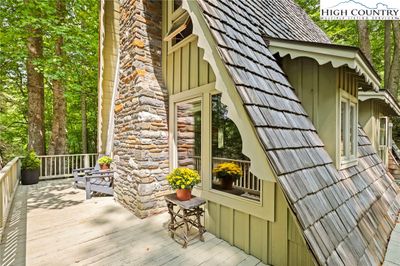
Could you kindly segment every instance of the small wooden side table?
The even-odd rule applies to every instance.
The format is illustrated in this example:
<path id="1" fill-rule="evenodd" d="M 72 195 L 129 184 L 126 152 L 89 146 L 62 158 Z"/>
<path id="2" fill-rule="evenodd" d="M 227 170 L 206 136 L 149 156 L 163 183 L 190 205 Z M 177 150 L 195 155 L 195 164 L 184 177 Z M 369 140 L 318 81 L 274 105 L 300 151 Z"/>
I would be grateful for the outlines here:
<path id="1" fill-rule="evenodd" d="M 182 246 L 184 248 L 186 248 L 189 242 L 195 238 L 199 237 L 200 241 L 204 242 L 204 238 L 203 235 L 206 230 L 201 223 L 201 217 L 204 212 L 204 210 L 200 207 L 207 202 L 203 199 L 198 197 L 192 196 L 191 200 L 185 201 L 181 201 L 176 198 L 176 193 L 164 196 L 167 203 L 168 211 L 170 215 L 170 221 L 168 226 L 168 230 L 170 234 L 171 238 L 175 239 L 175 235 L 183 241 Z M 190 232 L 192 228 L 197 228 L 197 232 L 195 234 L 191 234 Z M 181 234 L 176 231 L 180 228 L 182 228 L 182 232 Z M 176 206 L 176 210 L 173 208 Z"/>

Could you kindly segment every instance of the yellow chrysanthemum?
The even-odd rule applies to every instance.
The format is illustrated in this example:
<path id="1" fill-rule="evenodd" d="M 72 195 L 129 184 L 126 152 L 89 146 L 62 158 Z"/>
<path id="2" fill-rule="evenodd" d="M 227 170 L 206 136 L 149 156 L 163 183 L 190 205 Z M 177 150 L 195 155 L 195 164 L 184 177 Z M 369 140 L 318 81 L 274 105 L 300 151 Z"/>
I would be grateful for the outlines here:
<path id="1" fill-rule="evenodd" d="M 200 177 L 197 171 L 187 168 L 175 168 L 166 178 L 167 180 L 173 189 L 189 189 L 193 188 L 196 184 L 200 183 Z"/>
<path id="2" fill-rule="evenodd" d="M 222 163 L 218 165 L 213 169 L 213 173 L 215 173 L 218 179 L 219 178 L 224 178 L 228 177 L 236 179 L 241 177 L 242 175 L 242 171 L 240 167 L 237 164 L 233 163 L 225 162 L 227 163 Z"/>

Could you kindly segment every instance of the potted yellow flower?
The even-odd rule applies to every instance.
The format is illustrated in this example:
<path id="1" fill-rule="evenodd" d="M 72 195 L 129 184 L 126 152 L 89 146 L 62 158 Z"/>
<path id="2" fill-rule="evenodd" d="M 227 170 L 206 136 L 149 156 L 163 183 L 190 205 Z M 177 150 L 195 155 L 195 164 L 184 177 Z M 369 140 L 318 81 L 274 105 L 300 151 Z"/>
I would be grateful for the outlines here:
<path id="1" fill-rule="evenodd" d="M 226 162 L 224 163 L 219 164 L 213 169 L 213 173 L 215 173 L 217 178 L 221 181 L 221 186 L 225 189 L 232 189 L 234 181 L 241 177 L 242 175 L 242 171 L 240 167 L 237 164 L 233 163 Z"/>
<path id="2" fill-rule="evenodd" d="M 191 191 L 194 186 L 199 183 L 200 183 L 200 176 L 197 171 L 187 168 L 175 168 L 166 178 L 169 183 L 173 189 L 176 189 L 176 195 L 178 200 L 185 201 L 191 199 Z"/>
<path id="3" fill-rule="evenodd" d="M 101 156 L 103 157 L 99 158 L 98 162 L 100 166 L 101 171 L 102 170 L 106 170 L 110 168 L 110 164 L 112 163 L 113 159 L 107 156 Z"/>

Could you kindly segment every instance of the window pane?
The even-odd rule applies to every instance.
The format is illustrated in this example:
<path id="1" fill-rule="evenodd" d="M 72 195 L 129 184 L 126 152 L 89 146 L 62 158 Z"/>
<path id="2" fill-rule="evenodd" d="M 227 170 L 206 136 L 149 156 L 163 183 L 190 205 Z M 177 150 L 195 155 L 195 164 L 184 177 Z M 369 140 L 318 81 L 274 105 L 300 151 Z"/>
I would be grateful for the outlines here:
<path id="1" fill-rule="evenodd" d="M 385 146 L 386 144 L 387 133 L 386 130 L 386 121 L 387 121 L 385 117 L 381 118 L 380 119 L 380 144 L 381 146 Z"/>
<path id="2" fill-rule="evenodd" d="M 350 149 L 350 154 L 351 156 L 356 154 L 355 148 L 356 146 L 357 135 L 356 114 L 356 110 L 355 105 L 351 104 L 350 107 L 350 137 L 349 141 Z"/>
<path id="3" fill-rule="evenodd" d="M 242 154 L 242 141 L 241 136 L 236 126 L 232 120 L 228 118 L 227 108 L 221 101 L 221 94 L 212 96 L 212 165 L 213 171 L 212 188 L 243 197 L 255 200 L 260 200 L 260 181 L 249 171 L 250 163 L 249 158 Z M 235 176 L 235 168 L 239 174 Z"/>
<path id="4" fill-rule="evenodd" d="M 177 141 L 178 167 L 185 167 L 197 170 L 200 174 L 201 137 L 201 100 L 188 103 L 177 103 Z"/>
<path id="5" fill-rule="evenodd" d="M 341 157 L 346 157 L 346 145 L 347 147 L 346 133 L 348 129 L 347 128 L 347 102 L 343 101 L 341 101 L 341 125 L 340 144 L 340 153 Z"/>
<path id="6" fill-rule="evenodd" d="M 189 18 L 189 20 L 186 24 L 186 26 L 184 30 L 183 30 L 174 37 L 172 41 L 172 45 L 174 45 L 180 42 L 192 34 L 193 28 L 193 26 L 191 21 Z"/>
<path id="7" fill-rule="evenodd" d="M 174 11 L 178 9 L 182 4 L 182 0 L 174 0 Z"/>

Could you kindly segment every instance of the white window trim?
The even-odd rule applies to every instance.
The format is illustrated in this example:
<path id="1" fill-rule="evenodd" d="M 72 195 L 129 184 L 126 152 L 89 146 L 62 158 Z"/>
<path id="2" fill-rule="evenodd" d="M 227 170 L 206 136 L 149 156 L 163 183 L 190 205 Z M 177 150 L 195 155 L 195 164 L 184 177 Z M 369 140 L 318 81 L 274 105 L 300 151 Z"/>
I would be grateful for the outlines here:
<path id="1" fill-rule="evenodd" d="M 378 135 L 379 145 L 379 149 L 383 149 L 384 148 L 389 147 L 389 140 L 388 135 L 389 131 L 389 120 L 387 116 L 380 116 L 379 119 L 379 128 Z M 380 141 L 381 139 L 381 130 L 380 132 L 381 126 L 381 120 L 384 119 L 385 119 L 385 133 L 386 135 L 385 140 L 385 144 L 382 145 Z"/>
<path id="2" fill-rule="evenodd" d="M 339 165 L 340 165 L 339 169 L 344 169 L 352 166 L 357 165 L 358 161 L 358 103 L 357 98 L 340 88 L 340 99 L 339 103 L 340 105 L 339 110 L 341 113 L 341 106 L 343 101 L 347 102 L 346 119 L 346 127 L 349 129 L 345 131 L 345 156 L 343 156 L 339 153 L 341 153 L 340 144 L 338 150 L 340 161 Z M 350 150 L 351 150 L 349 145 L 350 141 L 350 127 L 351 129 L 350 112 L 351 106 L 355 106 L 355 117 L 353 123 L 354 133 L 352 142 L 353 146 L 354 154 L 350 154 Z M 340 143 L 342 120 L 341 122 L 342 116 L 340 112 L 339 117 L 339 143 Z"/>
<path id="3" fill-rule="evenodd" d="M 389 119 L 388 128 L 388 141 L 387 139 L 388 148 L 391 149 L 392 145 L 392 141 L 393 135 L 392 130 L 393 132 L 393 124 Z"/>

